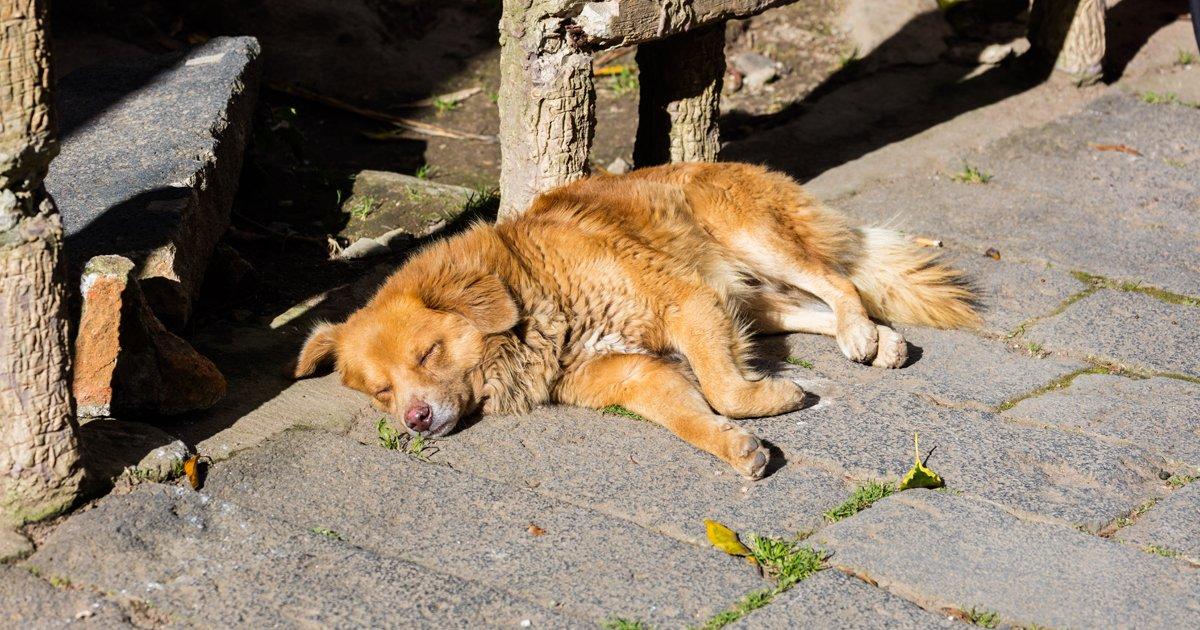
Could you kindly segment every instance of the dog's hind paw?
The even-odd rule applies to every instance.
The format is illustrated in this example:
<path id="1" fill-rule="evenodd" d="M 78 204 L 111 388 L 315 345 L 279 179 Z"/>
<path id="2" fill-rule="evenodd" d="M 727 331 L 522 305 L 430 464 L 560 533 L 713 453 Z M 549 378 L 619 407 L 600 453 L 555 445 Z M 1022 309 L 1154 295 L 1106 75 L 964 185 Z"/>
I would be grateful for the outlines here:
<path id="1" fill-rule="evenodd" d="M 907 342 L 898 332 L 886 326 L 878 325 L 878 349 L 872 365 L 876 367 L 887 368 L 900 368 L 907 362 Z"/>
<path id="2" fill-rule="evenodd" d="M 876 325 L 864 317 L 846 317 L 838 322 L 836 334 L 836 340 L 840 350 L 849 360 L 861 363 L 870 363 L 875 357 L 881 340 Z"/>
<path id="3" fill-rule="evenodd" d="M 770 460 L 770 452 L 757 437 L 750 433 L 742 430 L 742 434 L 733 437 L 731 441 L 731 464 L 739 473 L 748 478 L 755 480 L 760 479 L 764 476 Z"/>

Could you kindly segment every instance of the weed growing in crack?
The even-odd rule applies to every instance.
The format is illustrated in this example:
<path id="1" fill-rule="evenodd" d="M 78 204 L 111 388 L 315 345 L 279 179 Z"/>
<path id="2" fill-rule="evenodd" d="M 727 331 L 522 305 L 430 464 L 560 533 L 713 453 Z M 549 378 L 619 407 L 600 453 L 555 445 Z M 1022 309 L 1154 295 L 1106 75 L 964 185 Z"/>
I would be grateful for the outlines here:
<path id="1" fill-rule="evenodd" d="M 645 421 L 646 419 L 642 416 L 620 405 L 614 405 L 608 405 L 600 410 L 602 414 L 609 415 L 615 415 L 632 419 Z"/>
<path id="2" fill-rule="evenodd" d="M 966 612 L 966 621 L 974 625 L 986 628 L 996 628 L 1000 621 L 1000 617 L 998 613 L 994 611 L 984 610 L 978 610 L 974 607 Z"/>
<path id="3" fill-rule="evenodd" d="M 823 517 L 830 522 L 837 522 L 853 515 L 869 507 L 878 501 L 896 492 L 896 487 L 892 484 L 872 481 L 856 488 L 850 497 L 841 504 L 825 512 Z"/>
<path id="4" fill-rule="evenodd" d="M 993 178 L 992 174 L 983 171 L 973 166 L 964 163 L 961 171 L 952 175 L 952 179 L 957 182 L 975 184 L 986 184 Z"/>

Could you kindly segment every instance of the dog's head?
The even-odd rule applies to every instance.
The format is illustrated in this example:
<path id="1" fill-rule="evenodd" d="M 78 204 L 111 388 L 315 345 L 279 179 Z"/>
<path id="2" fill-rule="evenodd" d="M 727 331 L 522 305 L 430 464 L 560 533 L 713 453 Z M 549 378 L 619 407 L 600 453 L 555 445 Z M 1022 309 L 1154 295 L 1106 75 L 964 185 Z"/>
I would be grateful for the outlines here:
<path id="1" fill-rule="evenodd" d="M 333 358 L 344 385 L 370 395 L 374 406 L 398 419 L 410 432 L 439 437 L 450 432 L 462 417 L 476 410 L 482 401 L 484 381 L 481 368 L 487 337 L 513 329 L 518 319 L 517 305 L 497 275 L 484 273 L 475 276 L 443 277 L 438 280 L 399 275 L 389 282 L 369 304 L 341 324 L 318 324 L 305 342 L 293 372 L 296 379 L 310 375 L 322 364 Z"/>

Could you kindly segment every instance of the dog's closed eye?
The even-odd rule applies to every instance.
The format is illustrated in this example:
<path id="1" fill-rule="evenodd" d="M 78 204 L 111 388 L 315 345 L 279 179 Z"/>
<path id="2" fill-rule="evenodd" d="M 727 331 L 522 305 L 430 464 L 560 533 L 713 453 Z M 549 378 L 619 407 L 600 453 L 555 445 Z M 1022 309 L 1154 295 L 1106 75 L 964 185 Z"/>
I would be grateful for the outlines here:
<path id="1" fill-rule="evenodd" d="M 441 342 L 439 341 L 431 345 L 422 355 L 419 360 L 420 365 L 424 366 L 429 359 L 439 350 L 441 346 Z"/>
<path id="2" fill-rule="evenodd" d="M 392 391 L 390 386 L 384 387 L 376 391 L 373 395 L 375 398 L 383 400 L 391 397 Z"/>

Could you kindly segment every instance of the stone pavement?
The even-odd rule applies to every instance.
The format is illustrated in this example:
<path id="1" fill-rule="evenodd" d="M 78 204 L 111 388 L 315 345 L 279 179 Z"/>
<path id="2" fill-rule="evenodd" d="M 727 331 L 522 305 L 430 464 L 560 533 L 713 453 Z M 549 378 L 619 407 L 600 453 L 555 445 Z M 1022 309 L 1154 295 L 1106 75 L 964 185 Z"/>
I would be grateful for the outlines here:
<path id="1" fill-rule="evenodd" d="M 969 623 L 991 627 L 1200 627 L 1200 470 L 1200 109 L 1182 104 L 1154 104 L 1115 90 L 1050 123 L 1015 131 L 962 159 L 993 178 L 983 185 L 954 181 L 951 171 L 910 173 L 878 181 L 830 202 L 866 222 L 891 222 L 912 233 L 944 240 L 947 257 L 969 271 L 985 294 L 985 326 L 970 332 L 907 328 L 912 364 L 889 372 L 848 363 L 829 339 L 801 335 L 764 340 L 764 360 L 808 386 L 816 404 L 796 413 L 745 423 L 775 446 L 781 462 L 769 477 L 753 484 L 650 423 L 581 409 L 547 407 L 522 417 L 487 417 L 415 455 L 380 448 L 374 413 L 329 377 L 308 381 L 248 406 L 224 408 L 251 428 L 238 432 L 206 419 L 170 429 L 216 461 L 199 493 L 184 484 L 145 484 L 106 497 L 66 519 L 24 560 L 0 567 L 0 624 L 51 626 L 69 623 L 204 626 L 586 627 L 620 618 L 656 627 L 702 626 L 716 618 L 744 627 L 942 628 Z M 824 569 L 765 600 L 760 592 L 774 586 L 745 562 L 712 549 L 703 537 L 706 517 L 739 531 L 796 540 L 824 551 Z M 913 433 L 948 488 L 898 493 L 833 524 L 823 515 L 868 481 L 894 483 L 911 466 Z M 1094 145 L 1123 145 L 1136 152 L 1098 150 Z"/>

